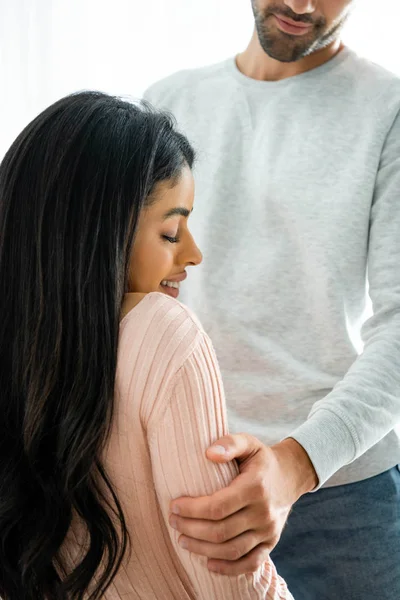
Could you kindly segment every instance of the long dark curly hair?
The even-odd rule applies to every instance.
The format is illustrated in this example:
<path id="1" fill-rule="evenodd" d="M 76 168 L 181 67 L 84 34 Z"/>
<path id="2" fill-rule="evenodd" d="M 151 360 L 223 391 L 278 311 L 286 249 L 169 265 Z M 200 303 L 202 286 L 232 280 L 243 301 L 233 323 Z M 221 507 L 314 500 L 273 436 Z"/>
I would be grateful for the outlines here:
<path id="1" fill-rule="evenodd" d="M 176 129 L 172 118 L 143 103 L 135 104 L 102 93 L 82 91 L 57 101 L 29 124 L 12 145 L 0 165 L 0 579 L 0 597 L 4 600 L 100 599 L 114 577 L 129 546 L 129 538 L 120 503 L 100 459 L 112 422 L 120 312 L 127 283 L 129 258 L 140 211 L 148 203 L 157 182 L 178 179 L 184 165 L 192 166 L 194 155 L 190 144 Z M 75 516 L 84 524 L 88 541 L 82 558 L 72 568 L 64 562 L 62 548 Z"/>

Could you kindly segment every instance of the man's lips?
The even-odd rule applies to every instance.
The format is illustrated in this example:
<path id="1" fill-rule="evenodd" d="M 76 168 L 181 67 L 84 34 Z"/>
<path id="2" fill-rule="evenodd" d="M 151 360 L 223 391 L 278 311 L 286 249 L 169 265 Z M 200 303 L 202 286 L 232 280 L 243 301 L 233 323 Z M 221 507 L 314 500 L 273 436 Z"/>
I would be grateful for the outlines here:
<path id="1" fill-rule="evenodd" d="M 302 28 L 306 27 L 310 27 L 312 25 L 309 23 L 299 21 L 295 21 L 287 17 L 281 17 L 283 16 L 274 15 L 279 19 L 289 24 L 290 25 L 297 27 L 302 27 Z"/>
<path id="2" fill-rule="evenodd" d="M 284 31 L 296 35 L 300 35 L 304 33 L 309 30 L 312 26 L 312 24 L 302 22 L 294 21 L 286 17 L 282 17 L 277 15 L 274 15 L 279 27 Z"/>

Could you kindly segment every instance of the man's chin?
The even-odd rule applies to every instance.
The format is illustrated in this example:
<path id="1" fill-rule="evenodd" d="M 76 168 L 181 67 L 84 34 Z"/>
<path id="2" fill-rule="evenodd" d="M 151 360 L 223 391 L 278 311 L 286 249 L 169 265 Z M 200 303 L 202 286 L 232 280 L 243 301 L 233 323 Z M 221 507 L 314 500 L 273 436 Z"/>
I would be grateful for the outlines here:
<path id="1" fill-rule="evenodd" d="M 279 30 L 268 18 L 261 24 L 256 22 L 256 28 L 259 41 L 262 48 L 269 57 L 283 63 L 290 63 L 298 61 L 312 53 L 314 47 L 317 43 L 316 36 L 316 32 L 313 30 L 303 36 L 297 38 Z"/>
<path id="2" fill-rule="evenodd" d="M 260 40 L 261 47 L 268 56 L 273 59 L 283 63 L 289 63 L 296 62 L 309 55 L 311 46 L 310 44 L 304 45 L 285 39 L 278 39 L 264 43 Z"/>
<path id="3" fill-rule="evenodd" d="M 326 30 L 326 26 L 322 23 L 316 26 L 306 34 L 296 37 L 279 30 L 268 18 L 264 20 L 262 24 L 256 20 L 256 30 L 260 45 L 266 54 L 271 58 L 283 63 L 291 63 L 296 62 L 324 49 L 340 38 L 340 34 L 347 19 L 347 15 L 330 30 Z"/>

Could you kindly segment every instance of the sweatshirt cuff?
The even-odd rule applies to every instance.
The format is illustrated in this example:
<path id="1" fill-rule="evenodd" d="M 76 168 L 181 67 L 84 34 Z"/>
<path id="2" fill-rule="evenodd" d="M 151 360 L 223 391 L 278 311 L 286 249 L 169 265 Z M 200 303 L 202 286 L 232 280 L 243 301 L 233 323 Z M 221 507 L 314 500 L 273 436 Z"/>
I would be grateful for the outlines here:
<path id="1" fill-rule="evenodd" d="M 317 486 L 313 491 L 317 491 L 332 476 L 341 468 L 347 464 L 351 463 L 356 457 L 356 446 L 352 434 L 344 421 L 332 411 L 322 408 L 315 411 L 309 418 L 309 419 L 288 436 L 296 440 L 306 451 L 314 467 L 318 477 L 319 482 Z"/>

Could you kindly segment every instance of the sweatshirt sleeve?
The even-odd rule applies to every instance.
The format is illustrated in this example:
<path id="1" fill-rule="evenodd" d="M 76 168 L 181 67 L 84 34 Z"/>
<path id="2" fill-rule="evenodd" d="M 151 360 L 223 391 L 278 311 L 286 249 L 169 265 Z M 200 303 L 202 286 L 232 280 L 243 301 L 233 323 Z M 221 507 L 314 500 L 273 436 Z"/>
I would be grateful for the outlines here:
<path id="1" fill-rule="evenodd" d="M 205 450 L 217 439 L 228 431 L 222 382 L 214 351 L 207 336 L 201 332 L 198 343 L 177 374 L 163 414 L 148 433 L 148 440 L 155 486 L 162 513 L 175 551 L 195 590 L 199 600 L 236 599 L 267 599 L 272 600 L 293 599 L 285 583 L 278 575 L 272 561 L 268 560 L 256 573 L 234 577 L 223 576 L 210 572 L 206 565 L 206 558 L 192 554 L 180 547 L 178 543 L 179 534 L 169 526 L 169 506 L 172 499 L 182 496 L 209 495 L 228 485 L 238 473 L 237 464 L 214 464 L 206 459 Z"/>
<path id="2" fill-rule="evenodd" d="M 387 136 L 383 149 L 376 181 L 374 197 L 371 209 L 368 254 L 368 269 L 369 291 L 373 306 L 373 315 L 364 325 L 362 332 L 364 349 L 345 376 L 325 398 L 314 404 L 307 421 L 290 435 L 305 448 L 317 472 L 320 486 L 343 466 L 355 460 L 389 433 L 400 421 L 400 117 L 398 114 Z"/>

